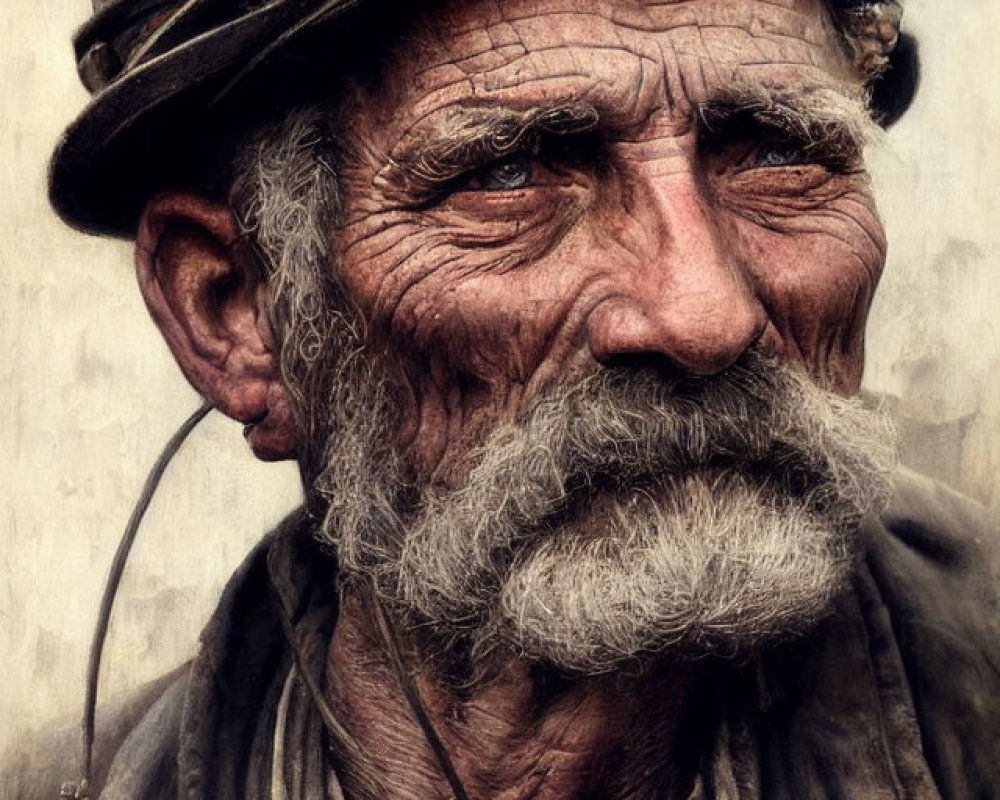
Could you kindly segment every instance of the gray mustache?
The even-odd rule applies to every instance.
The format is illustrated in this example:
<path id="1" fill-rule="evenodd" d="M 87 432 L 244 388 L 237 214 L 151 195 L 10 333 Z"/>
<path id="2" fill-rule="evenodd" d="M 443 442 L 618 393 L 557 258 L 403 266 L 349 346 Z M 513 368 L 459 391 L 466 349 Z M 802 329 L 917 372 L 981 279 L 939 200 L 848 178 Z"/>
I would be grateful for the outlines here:
<path id="1" fill-rule="evenodd" d="M 762 481 L 781 484 L 790 491 L 806 491 L 828 474 L 842 447 L 839 437 L 832 435 L 836 421 L 807 413 L 809 393 L 816 393 L 807 376 L 751 351 L 723 373 L 706 378 L 671 381 L 652 369 L 630 370 L 606 368 L 568 390 L 564 388 L 542 397 L 508 436 L 502 430 L 492 438 L 478 465 L 471 470 L 468 486 L 457 493 L 475 493 L 480 500 L 496 497 L 502 506 L 486 510 L 519 525 L 536 525 L 564 513 L 578 496 L 592 494 L 595 489 L 612 489 L 682 476 L 694 471 L 738 469 Z"/>

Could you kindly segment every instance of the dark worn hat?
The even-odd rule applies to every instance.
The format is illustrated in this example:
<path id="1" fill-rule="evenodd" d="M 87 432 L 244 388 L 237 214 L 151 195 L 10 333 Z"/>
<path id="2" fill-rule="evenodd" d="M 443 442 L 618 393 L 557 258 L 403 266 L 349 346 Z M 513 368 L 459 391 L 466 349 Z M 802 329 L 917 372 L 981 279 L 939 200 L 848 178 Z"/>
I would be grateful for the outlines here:
<path id="1" fill-rule="evenodd" d="M 66 222 L 85 231 L 131 237 L 146 198 L 160 186 L 177 179 L 186 162 L 197 161 L 210 150 L 226 114 L 232 122 L 237 87 L 242 88 L 308 31 L 338 18 L 360 4 L 358 0 L 95 0 L 95 14 L 73 37 L 80 78 L 94 98 L 64 133 L 55 150 L 48 175 L 51 205 Z M 274 96 L 260 100 L 274 103 Z"/>
<path id="2" fill-rule="evenodd" d="M 304 82 L 275 76 L 309 73 L 303 58 L 307 43 L 315 55 L 317 31 L 324 31 L 323 49 L 337 50 L 336 38 L 355 30 L 343 18 L 361 10 L 391 16 L 388 0 L 96 0 L 95 14 L 74 36 L 79 75 L 94 98 L 58 142 L 50 167 L 49 189 L 52 206 L 66 222 L 85 231 L 131 237 L 145 201 L 158 187 L 178 184 L 184 170 L 203 162 L 226 127 L 232 128 L 248 105 L 287 103 L 293 89 Z M 915 43 L 898 33 L 899 3 L 864 0 L 827 0 L 859 67 L 870 72 L 873 112 L 885 124 L 891 123 L 907 108 L 914 92 L 917 76 Z M 267 84 L 269 91 L 256 91 Z"/>

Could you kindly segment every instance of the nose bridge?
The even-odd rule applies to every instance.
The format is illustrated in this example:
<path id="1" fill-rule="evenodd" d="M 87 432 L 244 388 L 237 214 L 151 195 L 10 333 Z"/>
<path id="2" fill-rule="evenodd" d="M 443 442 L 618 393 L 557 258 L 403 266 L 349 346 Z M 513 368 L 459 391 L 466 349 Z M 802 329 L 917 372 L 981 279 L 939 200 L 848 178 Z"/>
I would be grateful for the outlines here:
<path id="1" fill-rule="evenodd" d="M 731 365 L 763 332 L 767 316 L 739 259 L 731 253 L 692 174 L 676 174 L 649 180 L 642 192 L 642 213 L 636 216 L 635 224 L 643 225 L 643 247 L 634 264 L 620 270 L 613 267 L 616 286 L 612 296 L 594 310 L 589 326 L 590 348 L 596 359 L 609 362 L 620 356 L 659 354 L 692 375 L 711 375 Z"/>

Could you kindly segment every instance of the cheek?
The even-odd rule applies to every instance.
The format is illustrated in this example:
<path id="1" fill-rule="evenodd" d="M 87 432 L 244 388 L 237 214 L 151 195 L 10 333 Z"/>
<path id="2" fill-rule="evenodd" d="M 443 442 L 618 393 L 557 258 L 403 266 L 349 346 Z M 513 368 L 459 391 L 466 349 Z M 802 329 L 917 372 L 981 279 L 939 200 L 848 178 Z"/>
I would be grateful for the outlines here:
<path id="1" fill-rule="evenodd" d="M 555 356 L 555 350 L 562 345 L 559 334 L 572 316 L 573 298 L 578 292 L 577 281 L 567 274 L 551 268 L 552 262 L 534 262 L 523 268 L 493 271 L 484 266 L 469 263 L 477 259 L 468 255 L 463 261 L 441 267 L 412 289 L 390 317 L 388 329 L 393 342 L 408 342 L 419 359 L 431 362 L 441 374 L 455 376 L 489 388 L 495 403 L 502 403 L 535 378 L 539 363 Z"/>
<path id="2" fill-rule="evenodd" d="M 802 363 L 818 382 L 845 395 L 855 393 L 859 388 L 864 358 L 864 329 L 872 297 L 884 264 L 886 252 L 884 233 L 871 199 L 863 193 L 845 195 L 821 210 L 763 224 L 738 217 L 729 223 L 736 242 L 734 250 L 743 261 L 767 310 L 774 330 L 770 333 L 779 356 Z"/>
<path id="3" fill-rule="evenodd" d="M 561 299 L 568 291 L 568 280 L 557 270 L 547 272 L 540 266 L 555 247 L 562 248 L 567 233 L 579 218 L 586 198 L 562 186 L 508 197 L 457 198 L 438 209 L 423 212 L 393 211 L 356 215 L 338 236 L 339 253 L 349 291 L 374 328 L 390 338 L 394 347 L 490 384 L 503 380 L 523 381 L 551 324 L 561 315 Z"/>
<path id="4" fill-rule="evenodd" d="M 385 238 L 364 261 L 351 258 L 380 237 L 357 240 L 359 248 L 347 247 L 342 260 L 349 292 L 370 320 L 372 333 L 382 337 L 412 391 L 412 404 L 405 409 L 402 440 L 419 474 L 448 482 L 451 468 L 459 469 L 461 452 L 480 443 L 498 419 L 513 419 L 538 382 L 550 380 L 560 353 L 570 350 L 563 332 L 568 329 L 579 287 L 578 275 L 557 267 L 561 260 L 545 256 L 544 248 L 530 245 L 531 236 L 520 236 L 505 245 L 481 249 L 456 246 L 453 234 L 438 228 L 409 224 L 397 226 L 392 243 Z"/>

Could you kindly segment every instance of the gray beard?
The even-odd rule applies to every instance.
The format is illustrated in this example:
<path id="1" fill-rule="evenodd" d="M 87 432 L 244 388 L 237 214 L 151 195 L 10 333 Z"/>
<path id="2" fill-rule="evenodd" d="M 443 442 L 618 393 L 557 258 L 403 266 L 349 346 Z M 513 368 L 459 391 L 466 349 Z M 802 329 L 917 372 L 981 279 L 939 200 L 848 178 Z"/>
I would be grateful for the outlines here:
<path id="1" fill-rule="evenodd" d="M 374 588 L 402 622 L 446 654 L 457 648 L 484 664 L 499 653 L 509 653 L 577 674 L 601 674 L 657 657 L 740 656 L 814 626 L 843 589 L 857 557 L 859 522 L 886 500 L 894 451 L 890 429 L 882 416 L 818 388 L 799 370 L 750 354 L 723 374 L 699 380 L 669 381 L 653 370 L 602 370 L 576 385 L 552 389 L 517 423 L 501 424 L 472 456 L 467 482 L 458 489 L 413 489 L 405 479 L 402 458 L 387 445 L 395 431 L 387 381 L 372 379 L 379 371 L 366 361 L 348 395 L 361 409 L 345 414 L 345 396 L 333 398 L 334 423 L 316 489 L 328 505 L 321 536 L 337 550 L 344 581 Z"/>

